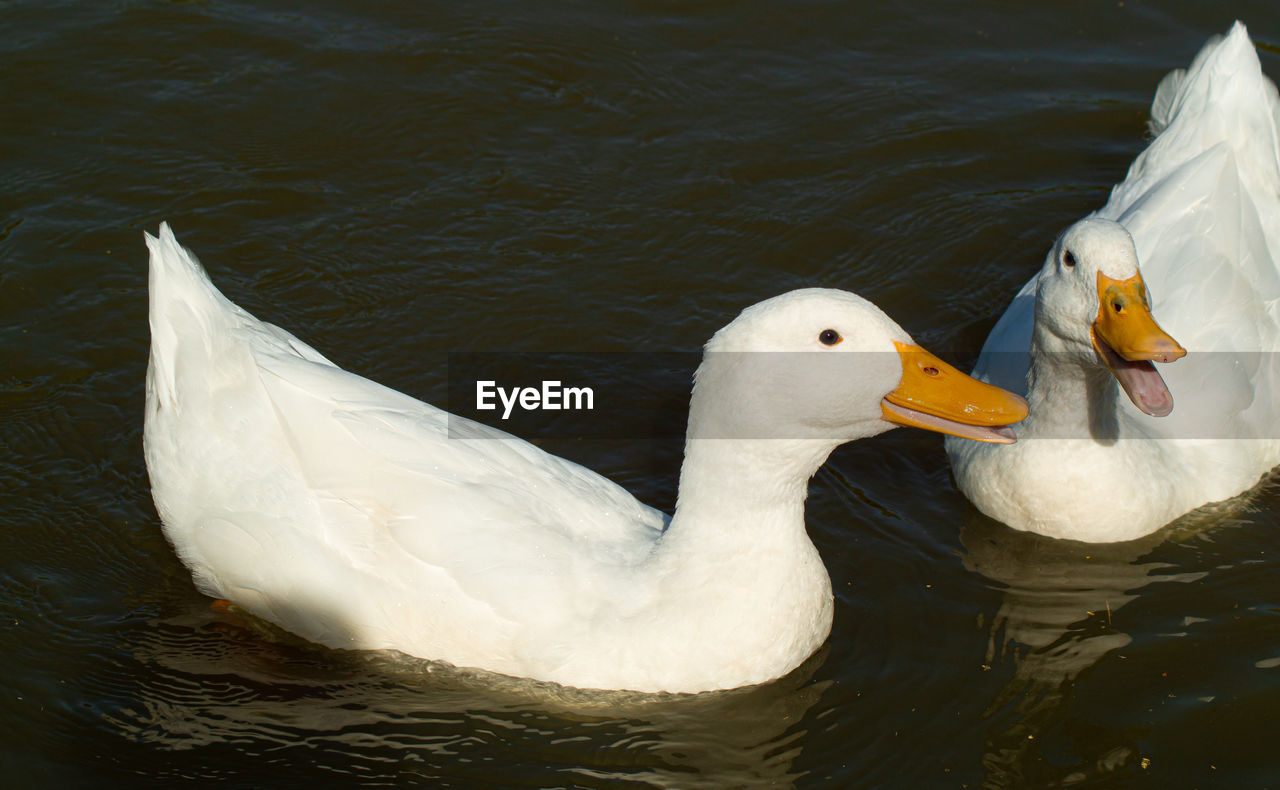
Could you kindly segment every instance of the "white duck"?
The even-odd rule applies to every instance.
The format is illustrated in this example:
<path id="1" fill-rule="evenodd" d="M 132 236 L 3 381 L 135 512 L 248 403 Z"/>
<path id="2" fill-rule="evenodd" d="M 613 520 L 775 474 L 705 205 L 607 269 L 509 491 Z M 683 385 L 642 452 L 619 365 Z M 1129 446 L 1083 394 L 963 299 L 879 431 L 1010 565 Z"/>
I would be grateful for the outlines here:
<path id="1" fill-rule="evenodd" d="M 224 297 L 164 224 L 158 239 L 150 236 L 150 355 L 144 443 L 153 496 L 167 536 L 201 588 L 310 640 L 338 648 L 396 649 L 420 657 L 579 687 L 690 693 L 760 683 L 784 675 L 817 649 L 829 633 L 833 611 L 830 581 L 802 520 L 808 480 L 837 445 L 906 423 L 990 441 L 1013 442 L 1009 425 L 1027 413 L 1023 399 L 973 380 L 914 345 L 907 334 L 872 304 L 847 292 L 815 289 L 792 292 L 751 307 L 713 337 L 696 375 L 677 508 L 669 520 L 608 480 L 502 432 L 457 417 L 338 368 L 286 331 L 257 320 Z"/>
<path id="2" fill-rule="evenodd" d="M 1189 510 L 1245 492 L 1280 460 L 1280 368 L 1274 362 L 1280 349 L 1280 111 L 1275 86 L 1265 77 L 1244 26 L 1237 22 L 1226 37 L 1210 41 L 1187 70 L 1173 71 L 1159 84 L 1152 107 L 1153 140 L 1098 212 L 1072 226 L 1055 243 L 1039 273 L 1024 286 L 990 334 L 973 375 L 1026 395 L 1032 409 L 1015 448 L 991 448 L 947 440 L 947 448 L 959 488 L 985 513 L 1013 527 L 1055 537 L 1097 542 L 1125 541 L 1151 533 Z M 1166 368 L 1167 388 L 1151 361 L 1170 362 L 1185 354 L 1179 342 L 1190 351 L 1186 359 Z"/>

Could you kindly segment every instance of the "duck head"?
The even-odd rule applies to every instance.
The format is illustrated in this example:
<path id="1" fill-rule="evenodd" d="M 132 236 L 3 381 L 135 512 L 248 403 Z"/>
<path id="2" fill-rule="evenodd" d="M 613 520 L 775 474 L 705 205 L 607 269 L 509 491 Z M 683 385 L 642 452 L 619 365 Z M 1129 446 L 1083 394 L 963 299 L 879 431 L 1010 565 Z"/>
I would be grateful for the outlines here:
<path id="1" fill-rule="evenodd" d="M 1150 296 L 1138 267 L 1138 260 L 1132 237 L 1119 223 L 1092 218 L 1077 222 L 1058 238 L 1041 271 L 1036 292 L 1036 327 L 1043 351 L 1074 356 L 1089 366 L 1106 365 L 1135 406 L 1149 415 L 1160 417 L 1170 414 L 1174 400 L 1153 362 L 1171 362 L 1186 355 L 1186 350 L 1157 324 L 1150 310 Z"/>
<path id="2" fill-rule="evenodd" d="M 846 291 L 804 288 L 750 306 L 709 341 L 696 377 L 689 424 L 690 438 L 743 438 L 820 439 L 835 444 L 874 435 L 903 424 L 986 442 L 1013 443 L 1017 437 L 1007 426 L 1027 417 L 1027 403 L 1017 395 L 971 378 L 914 343 L 907 333 L 872 303 Z"/>

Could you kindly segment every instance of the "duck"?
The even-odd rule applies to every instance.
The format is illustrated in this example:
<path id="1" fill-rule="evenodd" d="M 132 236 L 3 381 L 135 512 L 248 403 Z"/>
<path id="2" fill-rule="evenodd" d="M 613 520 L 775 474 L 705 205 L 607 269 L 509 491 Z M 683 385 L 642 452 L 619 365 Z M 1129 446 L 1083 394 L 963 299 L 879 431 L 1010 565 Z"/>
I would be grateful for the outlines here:
<path id="1" fill-rule="evenodd" d="M 821 646 L 832 627 L 831 581 L 803 522 L 808 480 L 838 445 L 905 425 L 993 442 L 1015 442 L 1012 426 L 1027 414 L 1023 398 L 974 380 L 918 346 L 874 304 L 850 292 L 813 288 L 785 293 L 748 308 L 710 338 L 694 379 L 676 507 L 670 516 L 642 503 L 615 482 L 501 430 L 455 415 L 342 369 L 284 329 L 259 320 L 226 298 L 165 222 L 148 244 L 150 352 L 146 381 L 144 452 L 154 502 L 165 535 L 203 593 L 314 643 L 338 649 L 389 650 L 458 667 L 585 689 L 691 693 L 761 684 L 785 675 Z"/>
<path id="2" fill-rule="evenodd" d="M 1280 204 L 1280 109 L 1275 85 L 1265 76 L 1245 26 L 1237 21 L 1226 35 L 1209 40 L 1187 69 L 1173 70 L 1157 85 L 1149 125 L 1153 138 L 1102 206 L 1058 236 L 1037 273 L 1023 286 L 989 333 L 973 372 L 977 378 L 1025 395 L 1031 407 L 1016 447 L 991 449 L 949 440 L 945 444 L 957 486 L 982 513 L 1013 528 L 1057 538 L 1097 543 L 1123 542 L 1149 535 L 1189 512 L 1245 493 L 1280 461 L 1280 354 Z"/>

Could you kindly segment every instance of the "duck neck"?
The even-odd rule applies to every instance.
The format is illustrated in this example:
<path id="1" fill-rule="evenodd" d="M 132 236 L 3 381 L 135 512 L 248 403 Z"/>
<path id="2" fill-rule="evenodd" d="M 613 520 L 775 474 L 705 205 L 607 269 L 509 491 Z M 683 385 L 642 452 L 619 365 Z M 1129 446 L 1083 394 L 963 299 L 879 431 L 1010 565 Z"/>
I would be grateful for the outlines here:
<path id="1" fill-rule="evenodd" d="M 1118 439 L 1117 405 L 1118 388 L 1109 370 L 1090 355 L 1070 350 L 1063 341 L 1037 326 L 1031 341 L 1027 399 L 1031 413 L 1018 432 L 1024 437 L 1090 439 L 1107 442 Z"/>
<path id="2" fill-rule="evenodd" d="M 664 541 L 683 545 L 693 542 L 704 552 L 714 543 L 739 548 L 746 542 L 760 547 L 808 541 L 804 523 L 804 506 L 809 478 L 814 474 L 837 444 L 818 439 L 741 439 L 689 438 L 686 442 L 685 458 L 681 473 L 676 510 Z"/>

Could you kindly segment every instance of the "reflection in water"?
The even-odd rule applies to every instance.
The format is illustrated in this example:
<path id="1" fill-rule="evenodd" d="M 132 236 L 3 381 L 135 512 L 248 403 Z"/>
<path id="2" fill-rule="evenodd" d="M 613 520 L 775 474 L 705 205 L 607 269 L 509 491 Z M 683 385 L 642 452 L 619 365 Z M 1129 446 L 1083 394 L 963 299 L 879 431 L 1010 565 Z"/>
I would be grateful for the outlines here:
<path id="1" fill-rule="evenodd" d="M 798 724 L 831 682 L 809 682 L 825 655 L 823 650 L 785 678 L 766 686 L 692 696 L 583 691 L 438 664 L 392 653 L 330 651 L 277 633 L 263 639 L 259 625 L 228 624 L 226 617 L 203 611 L 158 622 L 141 634 L 133 655 L 150 669 L 132 704 L 106 717 L 132 742 L 162 747 L 165 752 L 206 752 L 198 768 L 176 769 L 174 773 L 207 775 L 222 747 L 232 746 L 238 754 L 278 760 L 281 753 L 302 750 L 321 777 L 335 773 L 400 780 L 485 782 L 495 786 L 536 786 L 625 781 L 657 787 L 791 786 L 799 776 L 791 768 L 806 732 Z"/>
<path id="2" fill-rule="evenodd" d="M 1075 735 L 1077 741 L 1061 753 L 1075 755 L 1071 760 L 1056 759 L 1051 736 L 1069 715 L 1076 678 L 1112 652 L 1130 644 L 1130 636 L 1117 628 L 1116 612 L 1139 595 L 1151 582 L 1190 582 L 1205 575 L 1199 572 L 1175 573 L 1167 563 L 1141 560 L 1171 536 L 1169 528 L 1135 541 L 1113 544 L 1092 544 L 1048 538 L 1012 529 L 972 512 L 962 532 L 966 567 L 981 574 L 1003 590 L 1003 601 L 990 623 L 986 665 L 993 668 L 1010 660 L 1014 665 L 1013 676 L 989 704 L 985 715 L 992 720 L 983 757 L 986 787 L 1065 786 L 1120 770 L 1137 762 L 1141 756 L 1129 735 L 1097 726 Z M 1179 533 L 1218 522 L 1221 513 L 1202 511 L 1176 528 Z"/>

